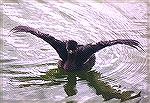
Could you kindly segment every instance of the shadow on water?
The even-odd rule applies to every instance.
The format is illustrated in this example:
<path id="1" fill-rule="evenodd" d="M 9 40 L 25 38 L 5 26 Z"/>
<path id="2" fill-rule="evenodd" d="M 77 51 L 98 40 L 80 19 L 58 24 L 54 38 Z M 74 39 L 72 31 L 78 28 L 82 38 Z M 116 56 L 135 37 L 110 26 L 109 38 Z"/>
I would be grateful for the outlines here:
<path id="1" fill-rule="evenodd" d="M 121 92 L 121 90 L 118 90 L 111 86 L 107 83 L 100 79 L 102 78 L 101 73 L 97 73 L 99 72 L 93 70 L 89 71 L 75 71 L 67 72 L 62 69 L 61 69 L 55 68 L 57 69 L 51 69 L 47 72 L 42 75 L 35 77 L 15 77 L 11 79 L 19 80 L 19 82 L 25 82 L 33 80 L 41 80 L 46 81 L 46 83 L 36 84 L 30 83 L 32 84 L 20 84 L 19 86 L 20 88 L 27 87 L 34 85 L 43 86 L 48 86 L 61 85 L 62 83 L 66 84 L 62 87 L 64 87 L 64 90 L 68 96 L 68 97 L 71 96 L 76 95 L 78 92 L 76 87 L 77 81 L 81 81 L 83 80 L 87 82 L 88 86 L 95 90 L 97 95 L 102 95 L 102 96 L 105 102 L 106 101 L 110 100 L 114 98 L 119 99 L 121 99 L 121 102 L 128 100 L 130 100 L 141 96 L 141 92 L 133 96 L 131 95 L 135 92 L 133 91 L 125 91 Z M 79 78 L 81 79 L 77 79 L 77 77 Z M 120 86 L 117 87 L 120 88 Z"/>

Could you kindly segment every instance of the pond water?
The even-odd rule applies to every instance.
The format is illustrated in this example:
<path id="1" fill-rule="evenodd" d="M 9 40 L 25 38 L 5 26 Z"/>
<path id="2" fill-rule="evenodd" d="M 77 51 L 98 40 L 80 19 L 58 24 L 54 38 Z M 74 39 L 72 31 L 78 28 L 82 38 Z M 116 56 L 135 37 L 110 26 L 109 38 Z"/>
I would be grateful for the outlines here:
<path id="1" fill-rule="evenodd" d="M 148 17 L 147 12 L 147 4 L 142 2 L 136 3 L 101 3 L 97 1 L 84 2 L 78 1 L 75 2 L 62 0 L 58 1 L 30 0 L 22 0 L 18 2 L 13 1 L 2 5 L 3 11 L 3 16 L 2 20 L 3 24 L 1 24 L 2 35 L 0 40 L 1 48 L 0 54 L 1 58 L 0 60 L 1 68 L 1 92 L 3 103 L 18 103 L 22 102 L 29 103 L 34 102 L 43 103 L 118 103 L 122 102 L 131 103 L 149 103 L 149 92 L 150 94 L 148 75 L 148 59 L 149 61 L 148 46 L 149 40 L 147 28 L 147 21 Z M 139 51 L 131 47 L 123 45 L 116 45 L 105 48 L 96 53 L 96 62 L 91 71 L 81 71 L 67 72 L 58 69 L 56 63 L 60 58 L 54 49 L 46 42 L 28 33 L 8 33 L 12 28 L 19 25 L 30 26 L 63 41 L 72 39 L 77 41 L 80 44 L 95 43 L 102 40 L 127 39 L 134 39 L 140 42 L 145 52 L 143 52 L 140 48 Z"/>

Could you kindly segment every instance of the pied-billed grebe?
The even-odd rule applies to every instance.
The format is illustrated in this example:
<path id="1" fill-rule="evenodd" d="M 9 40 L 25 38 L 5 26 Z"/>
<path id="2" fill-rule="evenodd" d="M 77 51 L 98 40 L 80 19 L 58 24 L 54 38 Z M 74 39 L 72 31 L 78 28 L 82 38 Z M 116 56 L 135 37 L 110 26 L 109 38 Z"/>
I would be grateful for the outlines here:
<path id="1" fill-rule="evenodd" d="M 130 39 L 121 39 L 105 41 L 101 41 L 95 44 L 79 45 L 78 44 L 76 41 L 72 40 L 71 40 L 64 42 L 56 39 L 48 34 L 43 33 L 39 31 L 36 29 L 26 26 L 16 26 L 10 31 L 14 33 L 17 32 L 28 32 L 42 39 L 51 45 L 56 51 L 59 55 L 59 57 L 63 60 L 58 61 L 58 67 L 64 68 L 63 69 L 68 71 L 69 70 L 80 70 L 84 68 L 92 68 L 94 66 L 95 62 L 95 53 L 101 49 L 105 48 L 105 47 L 117 44 L 123 44 L 128 45 L 137 49 L 137 47 L 140 47 L 140 43 L 138 41 Z"/>

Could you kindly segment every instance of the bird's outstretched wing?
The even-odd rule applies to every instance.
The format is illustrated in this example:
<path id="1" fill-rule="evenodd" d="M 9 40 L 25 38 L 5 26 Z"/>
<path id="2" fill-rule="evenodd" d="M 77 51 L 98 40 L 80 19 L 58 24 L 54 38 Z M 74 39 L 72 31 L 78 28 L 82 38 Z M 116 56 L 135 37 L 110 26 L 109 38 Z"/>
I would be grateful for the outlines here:
<path id="1" fill-rule="evenodd" d="M 109 46 L 115 45 L 118 44 L 122 44 L 130 46 L 137 49 L 138 50 L 139 50 L 138 47 L 142 49 L 144 51 L 141 45 L 137 40 L 129 39 L 119 39 L 115 40 L 103 41 L 97 43 L 96 45 L 92 45 L 94 46 L 96 51 L 106 47 Z"/>
<path id="2" fill-rule="evenodd" d="M 57 52 L 62 60 L 65 61 L 67 58 L 67 52 L 65 43 L 61 41 L 56 39 L 48 34 L 43 33 L 39 31 L 36 29 L 26 26 L 17 26 L 13 28 L 10 32 L 16 33 L 17 32 L 23 32 L 30 33 L 42 39 L 51 45 Z"/>
<path id="3" fill-rule="evenodd" d="M 102 41 L 101 41 L 97 43 L 92 45 L 92 44 L 87 45 L 83 48 L 82 53 L 82 58 L 83 56 L 82 60 L 84 61 L 88 59 L 92 54 L 106 47 L 118 44 L 123 44 L 128 45 L 132 47 L 137 49 L 138 51 L 138 47 L 142 49 L 144 51 L 141 46 L 139 42 L 135 40 L 129 39 L 118 39 L 116 40 Z"/>

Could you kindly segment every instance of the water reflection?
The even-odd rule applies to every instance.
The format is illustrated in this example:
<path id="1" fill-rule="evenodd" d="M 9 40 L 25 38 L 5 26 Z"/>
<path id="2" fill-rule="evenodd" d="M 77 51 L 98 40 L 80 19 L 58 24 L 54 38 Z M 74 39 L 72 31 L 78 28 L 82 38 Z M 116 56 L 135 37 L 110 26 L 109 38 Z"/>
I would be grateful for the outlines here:
<path id="1" fill-rule="evenodd" d="M 51 69 L 43 75 L 37 76 L 39 77 L 15 77 L 11 79 L 19 80 L 19 82 L 25 82 L 35 80 L 39 80 L 46 81 L 43 83 L 36 83 L 20 84 L 19 86 L 20 88 L 32 86 L 32 85 L 47 86 L 61 85 L 62 83 L 66 84 L 62 87 L 64 87 L 64 90 L 68 96 L 72 96 L 77 94 L 78 92 L 77 88 L 76 87 L 77 81 L 86 81 L 89 87 L 91 87 L 93 90 L 94 88 L 97 95 L 102 95 L 104 101 L 107 101 L 114 98 L 119 99 L 121 99 L 121 102 L 128 100 L 134 99 L 135 98 L 140 97 L 141 92 L 133 96 L 134 91 L 123 91 L 120 89 L 116 89 L 108 83 L 100 79 L 102 78 L 101 74 L 94 70 L 88 71 L 75 71 L 67 72 L 62 69 L 55 68 L 57 69 Z M 121 86 L 118 86 L 118 88 L 121 88 Z"/>

